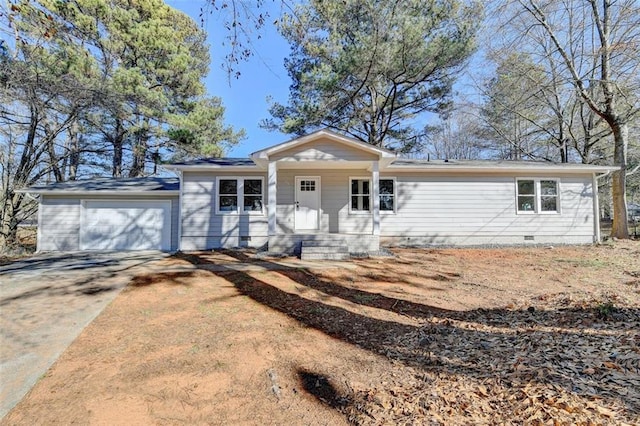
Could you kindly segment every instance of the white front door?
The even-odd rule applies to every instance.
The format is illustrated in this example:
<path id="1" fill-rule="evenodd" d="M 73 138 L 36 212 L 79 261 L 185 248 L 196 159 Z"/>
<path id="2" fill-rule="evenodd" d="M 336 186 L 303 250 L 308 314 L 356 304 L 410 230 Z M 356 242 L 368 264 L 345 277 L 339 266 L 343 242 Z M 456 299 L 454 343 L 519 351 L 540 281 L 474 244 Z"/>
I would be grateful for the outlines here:
<path id="1" fill-rule="evenodd" d="M 295 204 L 295 230 L 319 230 L 320 187 L 320 177 L 296 177 Z"/>

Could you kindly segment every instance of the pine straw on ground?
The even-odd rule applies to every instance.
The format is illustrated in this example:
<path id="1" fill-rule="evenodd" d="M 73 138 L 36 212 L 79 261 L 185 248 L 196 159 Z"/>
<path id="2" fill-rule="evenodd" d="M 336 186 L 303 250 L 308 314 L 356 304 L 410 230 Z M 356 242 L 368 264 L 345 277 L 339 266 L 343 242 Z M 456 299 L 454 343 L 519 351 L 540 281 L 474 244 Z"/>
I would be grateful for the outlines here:
<path id="1" fill-rule="evenodd" d="M 604 299 L 574 299 L 561 293 L 547 297 L 538 297 L 529 304 L 511 307 L 507 310 L 479 310 L 471 314 L 462 313 L 451 318 L 431 317 L 416 331 L 384 341 L 388 357 L 407 364 L 402 374 L 380 387 L 357 392 L 349 397 L 352 401 L 344 411 L 355 424 L 415 424 L 417 419 L 430 419 L 425 423 L 438 424 L 638 424 L 640 409 L 640 314 L 638 308 L 623 306 L 614 296 Z"/>

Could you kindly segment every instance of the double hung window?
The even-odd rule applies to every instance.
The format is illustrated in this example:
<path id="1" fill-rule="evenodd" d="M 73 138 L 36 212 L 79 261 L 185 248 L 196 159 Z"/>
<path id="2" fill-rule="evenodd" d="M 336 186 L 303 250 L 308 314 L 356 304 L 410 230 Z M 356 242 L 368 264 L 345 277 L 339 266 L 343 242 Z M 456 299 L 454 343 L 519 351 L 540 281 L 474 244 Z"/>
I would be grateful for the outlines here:
<path id="1" fill-rule="evenodd" d="M 516 191 L 517 213 L 560 213 L 559 185 L 557 180 L 553 179 L 516 179 Z"/>
<path id="2" fill-rule="evenodd" d="M 351 213 L 364 212 L 369 212 L 372 208 L 372 189 L 369 178 L 350 178 L 350 191 L 349 195 L 350 201 L 349 210 Z M 380 212 L 394 212 L 395 208 L 396 196 L 395 179 L 384 178 L 379 180 L 379 188 Z"/>
<path id="3" fill-rule="evenodd" d="M 218 177 L 217 184 L 216 214 L 263 214 L 264 196 L 263 190 L 264 186 L 264 182 L 263 178 L 243 177 Z"/>

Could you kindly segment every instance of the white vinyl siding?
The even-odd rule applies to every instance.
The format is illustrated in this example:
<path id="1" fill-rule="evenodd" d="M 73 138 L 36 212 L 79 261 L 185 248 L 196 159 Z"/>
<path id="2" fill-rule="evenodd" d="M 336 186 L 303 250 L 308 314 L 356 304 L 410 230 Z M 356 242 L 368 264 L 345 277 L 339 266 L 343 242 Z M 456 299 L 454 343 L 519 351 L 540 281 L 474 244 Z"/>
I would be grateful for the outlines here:
<path id="1" fill-rule="evenodd" d="M 450 174 L 438 176 L 396 172 L 392 175 L 382 172 L 379 180 L 394 180 L 395 214 L 381 214 L 381 243 L 386 244 L 520 244 L 530 241 L 523 238 L 534 236 L 533 243 L 589 243 L 593 241 L 593 213 L 591 176 L 533 177 L 542 180 L 557 180 L 562 207 L 561 213 L 524 215 L 516 212 L 516 175 L 455 176 Z M 265 203 L 265 215 L 215 215 L 216 189 L 216 177 L 237 177 L 238 173 L 187 172 L 183 173 L 182 250 L 245 246 L 261 247 L 269 238 Z M 277 173 L 277 186 L 276 233 L 280 235 L 295 235 L 295 177 L 312 175 L 322 178 L 319 234 L 372 234 L 372 213 L 350 214 L 350 178 L 370 176 L 370 172 L 365 169 L 342 169 L 326 170 L 302 168 L 298 169 L 279 169 Z M 243 177 L 265 177 L 264 173 L 243 173 Z"/>
<path id="2" fill-rule="evenodd" d="M 372 161 L 378 159 L 378 155 L 337 142 L 327 139 L 325 140 L 319 140 L 312 143 L 300 145 L 278 153 L 271 156 L 270 160 L 293 161 Z"/>
<path id="3" fill-rule="evenodd" d="M 367 171 L 363 169 L 341 169 L 337 170 L 313 170 L 313 175 L 320 176 L 322 183 L 321 189 L 320 228 L 318 232 L 325 233 L 338 233 L 351 234 L 355 233 L 368 234 L 372 233 L 372 220 L 370 212 L 355 215 L 349 213 L 349 192 L 350 178 L 356 176 L 367 176 Z M 278 173 L 277 208 L 277 234 L 289 234 L 294 233 L 294 204 L 295 176 L 308 176 L 310 171 L 303 169 L 280 169 Z"/>
<path id="4" fill-rule="evenodd" d="M 397 206 L 396 215 L 381 215 L 381 241 L 408 244 L 480 244 L 493 243 L 499 244 L 522 243 L 525 236 L 534 236 L 534 242 L 545 242 L 592 243 L 594 222 L 593 213 L 593 196 L 590 176 L 580 177 L 538 178 L 542 180 L 557 180 L 562 204 L 561 214 L 529 215 L 518 214 L 516 207 L 516 178 L 512 176 L 418 176 L 406 174 L 397 176 Z"/>
<path id="5" fill-rule="evenodd" d="M 182 209 L 181 250 L 200 250 L 223 247 L 236 247 L 245 246 L 258 247 L 266 243 L 268 237 L 267 210 L 266 204 L 264 208 L 264 214 L 216 214 L 216 205 L 218 196 L 216 186 L 216 179 L 237 179 L 240 174 L 228 172 L 188 172 L 184 171 L 182 181 Z M 263 193 L 267 191 L 264 189 L 265 173 L 242 173 L 241 177 L 245 179 L 261 179 L 263 183 Z"/>

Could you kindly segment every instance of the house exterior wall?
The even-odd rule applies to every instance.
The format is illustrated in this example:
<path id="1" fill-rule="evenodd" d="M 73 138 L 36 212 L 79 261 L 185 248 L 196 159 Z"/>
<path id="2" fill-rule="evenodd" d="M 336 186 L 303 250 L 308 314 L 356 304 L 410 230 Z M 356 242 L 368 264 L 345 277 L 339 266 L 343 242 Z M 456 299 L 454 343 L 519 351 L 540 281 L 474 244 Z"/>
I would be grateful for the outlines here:
<path id="1" fill-rule="evenodd" d="M 397 210 L 395 214 L 381 212 L 381 245 L 450 245 L 552 243 L 592 243 L 594 239 L 594 219 L 592 181 L 591 176 L 545 176 L 559 180 L 561 213 L 539 214 L 516 213 L 516 178 L 545 177 L 525 175 L 441 176 L 383 173 L 381 177 L 396 177 L 397 201 Z"/>
<path id="2" fill-rule="evenodd" d="M 143 200 L 148 199 L 171 200 L 171 250 L 178 250 L 178 232 L 179 200 L 177 196 L 159 196 L 155 194 L 147 196 L 102 196 L 98 195 L 84 196 L 72 196 L 66 195 L 62 196 L 43 195 L 39 204 L 38 220 L 38 234 L 37 251 L 72 251 L 79 250 L 80 229 L 82 200 Z"/>
<path id="3" fill-rule="evenodd" d="M 327 139 L 320 139 L 314 142 L 293 147 L 290 149 L 274 154 L 269 159 L 273 161 L 367 161 L 378 160 L 378 155 Z"/>
<path id="4" fill-rule="evenodd" d="M 183 172 L 181 202 L 182 207 L 181 218 L 181 250 L 201 250 L 224 247 L 260 247 L 268 242 L 268 222 L 266 209 L 267 185 L 266 173 L 244 172 L 188 172 Z M 234 177 L 259 177 L 264 178 L 263 193 L 263 199 L 265 206 L 263 214 L 216 214 L 216 178 L 221 176 Z"/>
<path id="5" fill-rule="evenodd" d="M 439 175 L 395 172 L 383 172 L 380 177 L 396 179 L 396 212 L 380 212 L 380 244 L 385 245 L 444 245 L 592 243 L 594 239 L 592 176 L 489 174 L 464 176 L 444 173 Z M 182 250 L 193 250 L 223 247 L 261 247 L 269 241 L 267 214 L 266 173 L 226 172 L 189 172 L 183 174 L 182 205 Z M 349 213 L 349 194 L 350 178 L 371 178 L 371 171 L 356 168 L 327 170 L 313 169 L 279 169 L 277 173 L 277 190 L 276 231 L 278 238 L 271 237 L 271 242 L 283 240 L 282 246 L 299 240 L 282 237 L 304 234 L 295 230 L 295 177 L 319 177 L 321 190 L 319 234 L 371 235 L 373 223 L 371 213 Z M 215 213 L 216 181 L 217 176 L 249 177 L 256 176 L 266 179 L 263 197 L 265 205 L 264 215 L 220 214 Z M 525 214 L 516 212 L 516 178 L 542 178 L 558 179 L 560 194 L 560 213 L 540 214 Z"/>
<path id="6" fill-rule="evenodd" d="M 295 177 L 314 176 L 320 177 L 321 183 L 320 222 L 320 233 L 360 234 L 372 234 L 372 218 L 370 214 L 354 213 L 349 214 L 349 193 L 350 177 L 357 177 L 370 178 L 371 172 L 361 169 L 345 169 L 325 170 L 303 169 L 286 169 L 278 171 L 277 198 L 277 234 L 290 234 L 295 233 Z"/>

